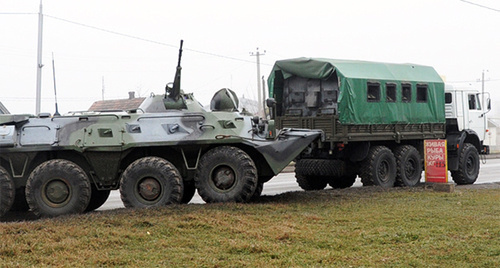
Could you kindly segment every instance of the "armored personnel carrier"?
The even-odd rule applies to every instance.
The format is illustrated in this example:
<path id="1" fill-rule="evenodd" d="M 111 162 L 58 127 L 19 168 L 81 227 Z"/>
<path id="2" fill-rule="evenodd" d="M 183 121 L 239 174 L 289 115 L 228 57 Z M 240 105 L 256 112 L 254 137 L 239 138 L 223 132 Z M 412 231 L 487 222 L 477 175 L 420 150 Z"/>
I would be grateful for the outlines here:
<path id="1" fill-rule="evenodd" d="M 321 135 L 318 131 L 288 129 L 277 132 L 273 122 L 246 115 L 238 111 L 238 100 L 234 92 L 228 89 L 220 89 L 211 100 L 211 111 L 205 110 L 192 94 L 184 94 L 180 89 L 182 42 L 174 82 L 167 85 L 165 94 L 149 96 L 138 109 L 129 111 L 72 113 L 61 116 L 0 115 L 0 216 L 12 209 L 21 210 L 30 208 L 37 216 L 49 217 L 95 210 L 106 201 L 111 190 L 119 189 L 125 207 L 149 207 L 189 202 L 196 190 L 205 202 L 246 202 L 260 195 L 264 183 L 278 173 L 315 139 Z"/>

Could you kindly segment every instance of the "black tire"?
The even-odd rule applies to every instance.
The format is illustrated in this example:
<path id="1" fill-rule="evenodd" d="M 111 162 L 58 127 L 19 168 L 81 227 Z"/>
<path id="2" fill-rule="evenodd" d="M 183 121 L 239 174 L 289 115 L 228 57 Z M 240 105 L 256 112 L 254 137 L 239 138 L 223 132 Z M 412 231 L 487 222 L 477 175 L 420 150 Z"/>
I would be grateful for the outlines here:
<path id="1" fill-rule="evenodd" d="M 88 212 L 93 211 L 101 207 L 107 200 L 109 196 L 111 191 L 109 190 L 98 190 L 94 184 L 92 184 L 91 187 L 91 197 L 88 205 L 86 209 L 85 208 L 85 212 Z"/>
<path id="2" fill-rule="evenodd" d="M 186 204 L 190 202 L 192 199 L 196 191 L 194 181 L 187 181 L 189 182 L 184 182 L 184 190 L 181 202 L 182 204 Z"/>
<path id="3" fill-rule="evenodd" d="M 135 161 L 126 168 L 122 176 L 120 183 L 120 193 L 122 201 L 125 207 L 130 208 L 140 208 L 155 207 L 173 204 L 178 204 L 182 201 L 183 187 L 182 177 L 176 167 L 168 161 L 162 158 L 156 157 L 144 157 Z"/>
<path id="4" fill-rule="evenodd" d="M 80 167 L 71 161 L 60 159 L 53 159 L 45 162 L 35 168 L 28 178 L 26 188 L 26 199 L 33 213 L 38 216 L 43 217 L 52 217 L 69 214 L 75 214 L 84 212 L 88 205 L 91 197 L 91 186 L 87 175 Z"/>
<path id="5" fill-rule="evenodd" d="M 375 146 L 370 148 L 368 155 L 365 160 L 362 161 L 361 166 L 360 175 L 363 185 L 375 185 L 380 186 L 384 188 L 389 188 L 394 186 L 396 179 L 396 161 L 394 156 L 391 150 L 384 146 Z"/>
<path id="6" fill-rule="evenodd" d="M 355 182 L 357 176 L 354 174 L 349 174 L 351 175 L 346 175 L 341 177 L 337 177 L 331 178 L 328 182 L 328 183 L 332 188 L 337 189 L 342 189 L 351 187 Z"/>
<path id="7" fill-rule="evenodd" d="M 328 178 L 326 177 L 314 176 L 306 176 L 296 172 L 295 176 L 298 184 L 303 190 L 308 191 L 318 190 L 322 190 L 326 187 L 328 183 Z"/>
<path id="8" fill-rule="evenodd" d="M 206 203 L 227 202 L 248 202 L 257 188 L 258 178 L 256 166 L 250 156 L 239 148 L 227 146 L 222 146 L 211 149 L 201 157 L 195 177 L 195 183 L 198 193 Z"/>
<path id="9" fill-rule="evenodd" d="M 6 212 L 10 210 L 13 204 L 15 196 L 15 192 L 13 180 L 9 174 L 4 168 L 0 167 L 0 217 L 2 217 Z"/>
<path id="10" fill-rule="evenodd" d="M 480 161 L 479 154 L 475 146 L 469 143 L 465 143 L 460 153 L 459 158 L 459 166 L 457 171 L 451 171 L 452 179 L 459 185 L 473 184 L 476 181 L 479 174 L 480 165 Z"/>
<path id="11" fill-rule="evenodd" d="M 394 153 L 396 161 L 397 172 L 396 173 L 396 185 L 401 186 L 413 187 L 419 183 L 421 179 L 423 169 L 422 168 L 422 161 L 421 156 L 415 147 L 408 145 L 403 145 L 398 147 L 397 147 Z"/>
<path id="12" fill-rule="evenodd" d="M 320 159 L 301 159 L 296 161 L 295 168 L 295 176 L 298 184 L 302 189 L 307 191 L 316 190 L 320 190 L 324 189 L 327 185 L 331 177 L 340 177 L 344 175 L 345 169 L 345 164 L 342 160 Z"/>
<path id="13" fill-rule="evenodd" d="M 341 160 L 331 159 L 301 159 L 296 161 L 295 168 L 295 172 L 298 173 L 302 176 L 311 177 L 339 177 L 345 175 L 345 171 L 346 167 L 345 162 Z"/>

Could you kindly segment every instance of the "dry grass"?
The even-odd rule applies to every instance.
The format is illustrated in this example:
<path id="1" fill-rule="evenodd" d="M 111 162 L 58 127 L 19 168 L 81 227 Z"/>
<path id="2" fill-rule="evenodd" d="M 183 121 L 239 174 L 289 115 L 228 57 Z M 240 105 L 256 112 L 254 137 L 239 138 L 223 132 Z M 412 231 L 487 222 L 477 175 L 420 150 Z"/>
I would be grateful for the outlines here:
<path id="1" fill-rule="evenodd" d="M 0 223 L 0 266 L 142 266 L 226 267 L 231 266 L 266 267 L 275 266 L 458 266 L 500 267 L 500 190 L 463 190 L 451 194 L 430 192 L 422 189 L 392 189 L 388 191 L 373 187 L 331 190 L 315 192 L 295 192 L 272 197 L 263 197 L 259 203 L 247 204 L 181 205 L 159 209 L 139 210 L 118 210 L 27 222 Z"/>

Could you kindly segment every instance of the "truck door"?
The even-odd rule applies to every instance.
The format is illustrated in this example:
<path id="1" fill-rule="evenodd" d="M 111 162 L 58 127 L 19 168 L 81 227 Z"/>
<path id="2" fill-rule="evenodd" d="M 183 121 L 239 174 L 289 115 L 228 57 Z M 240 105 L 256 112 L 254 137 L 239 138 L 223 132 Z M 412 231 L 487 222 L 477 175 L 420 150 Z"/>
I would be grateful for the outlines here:
<path id="1" fill-rule="evenodd" d="M 484 140 L 485 129 L 484 120 L 484 112 L 480 100 L 480 95 L 475 93 L 468 93 L 467 96 L 469 112 L 469 120 L 468 125 L 470 129 L 474 130 L 479 136 L 480 140 Z"/>

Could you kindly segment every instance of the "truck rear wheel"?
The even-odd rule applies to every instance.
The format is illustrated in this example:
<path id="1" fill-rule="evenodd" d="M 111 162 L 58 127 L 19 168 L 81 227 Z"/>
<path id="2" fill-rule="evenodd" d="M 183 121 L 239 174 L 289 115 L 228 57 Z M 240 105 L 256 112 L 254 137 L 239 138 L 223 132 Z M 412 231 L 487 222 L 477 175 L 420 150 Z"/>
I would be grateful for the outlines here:
<path id="1" fill-rule="evenodd" d="M 394 186 L 396 179 L 396 161 L 394 156 L 391 150 L 384 146 L 373 146 L 369 151 L 368 155 L 365 160 L 362 161 L 361 166 L 360 175 L 363 185 L 375 185 L 380 186 L 385 188 L 389 188 Z"/>
<path id="2" fill-rule="evenodd" d="M 465 143 L 463 147 L 459 156 L 459 166 L 458 170 L 451 171 L 452 178 L 457 185 L 473 184 L 477 179 L 479 172 L 480 163 L 479 154 L 475 146 L 469 143 Z"/>
<path id="3" fill-rule="evenodd" d="M 52 217 L 69 214 L 82 213 L 88 206 L 91 196 L 91 186 L 87 175 L 80 167 L 71 161 L 60 159 L 54 159 L 45 162 L 35 168 L 28 178 L 26 188 L 26 199 L 31 209 L 35 215 L 43 217 Z"/>
<path id="4" fill-rule="evenodd" d="M 227 146 L 221 146 L 210 150 L 201 157 L 195 177 L 195 183 L 198 193 L 206 203 L 229 202 L 248 202 L 253 195 L 257 187 L 258 179 L 257 170 L 255 164 L 248 154 L 239 148 Z"/>
<path id="5" fill-rule="evenodd" d="M 12 205 L 14 201 L 14 197 L 15 192 L 14 185 L 12 178 L 4 168 L 0 167 L 0 217 L 4 215 L 6 212 L 10 210 Z"/>
<path id="6" fill-rule="evenodd" d="M 177 204 L 181 202 L 183 191 L 183 186 L 182 179 L 176 167 L 168 161 L 162 158 L 156 157 L 144 157 L 135 161 L 126 168 L 122 176 L 120 184 L 120 193 L 122 201 L 125 207 L 130 208 L 138 208 L 155 207 L 173 204 Z"/>
<path id="7" fill-rule="evenodd" d="M 405 186 L 412 187 L 416 185 L 420 182 L 421 178 L 422 170 L 422 160 L 419 153 L 415 147 L 410 145 L 404 145 L 397 147 L 394 153 L 396 160 L 397 171 L 396 176 L 396 185 L 401 186 Z"/>

